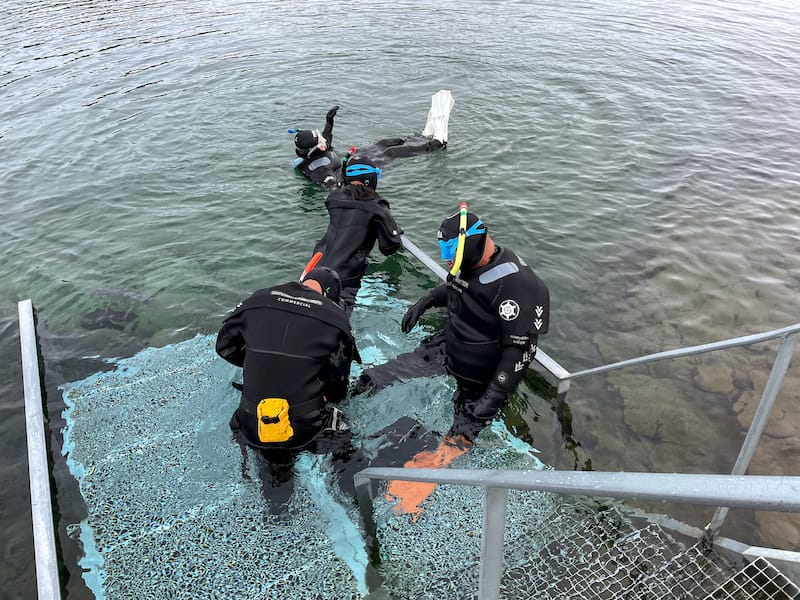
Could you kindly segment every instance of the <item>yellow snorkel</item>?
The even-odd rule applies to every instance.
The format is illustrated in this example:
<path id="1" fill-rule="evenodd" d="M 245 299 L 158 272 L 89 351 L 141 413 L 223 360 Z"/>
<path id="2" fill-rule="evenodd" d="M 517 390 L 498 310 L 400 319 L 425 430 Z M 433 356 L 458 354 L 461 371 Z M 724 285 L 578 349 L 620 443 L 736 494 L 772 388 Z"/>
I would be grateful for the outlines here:
<path id="1" fill-rule="evenodd" d="M 455 277 L 461 268 L 466 240 L 466 233 L 468 209 L 466 202 L 461 202 L 459 208 L 459 229 L 457 247 L 454 262 L 449 274 Z"/>

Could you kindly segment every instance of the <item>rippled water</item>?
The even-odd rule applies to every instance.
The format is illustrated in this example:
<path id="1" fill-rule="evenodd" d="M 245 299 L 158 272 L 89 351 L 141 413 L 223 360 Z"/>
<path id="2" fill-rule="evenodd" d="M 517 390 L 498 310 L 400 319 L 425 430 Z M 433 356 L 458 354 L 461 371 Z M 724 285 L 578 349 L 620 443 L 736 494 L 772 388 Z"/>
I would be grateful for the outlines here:
<path id="1" fill-rule="evenodd" d="M 34 585 L 15 301 L 31 297 L 38 311 L 51 404 L 58 402 L 56 385 L 87 375 L 83 355 L 128 356 L 142 346 L 157 346 L 216 331 L 221 317 L 251 290 L 294 276 L 325 227 L 324 195 L 291 173 L 292 146 L 287 127 L 321 127 L 326 109 L 340 104 L 334 142 L 340 148 L 422 130 L 432 92 L 449 88 L 455 97 L 447 152 L 391 163 L 380 186 L 410 237 L 432 254 L 437 223 L 464 199 L 484 218 L 496 240 L 528 258 L 550 287 L 553 301 L 552 329 L 541 346 L 571 371 L 646 353 L 781 327 L 798 321 L 800 198 L 800 37 L 800 8 L 792 1 L 569 2 L 395 2 L 310 4 L 298 2 L 130 2 L 7 2 L 0 20 L 0 146 L 3 168 L 0 172 L 0 333 L 0 453 L 3 540 L 0 582 L 11 597 L 31 597 Z M 596 469 L 729 471 L 748 407 L 763 387 L 775 347 L 767 346 L 578 382 L 569 395 L 573 446 L 558 437 L 548 405 L 516 406 L 520 423 L 551 464 L 566 468 L 590 462 Z M 792 370 L 753 465 L 756 472 L 800 473 L 800 376 Z M 747 512 L 734 532 L 751 543 L 800 544 L 800 526 Z M 434 282 L 411 258 L 375 259 L 374 271 L 396 280 L 402 300 L 411 300 Z"/>

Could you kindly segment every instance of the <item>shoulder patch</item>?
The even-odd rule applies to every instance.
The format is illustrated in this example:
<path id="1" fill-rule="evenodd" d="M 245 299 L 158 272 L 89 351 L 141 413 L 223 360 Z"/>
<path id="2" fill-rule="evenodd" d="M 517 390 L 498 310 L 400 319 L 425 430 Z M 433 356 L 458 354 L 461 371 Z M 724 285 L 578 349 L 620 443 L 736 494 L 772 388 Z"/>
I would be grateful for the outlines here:
<path id="1" fill-rule="evenodd" d="M 323 156 L 317 159 L 316 159 L 309 163 L 308 168 L 313 171 L 321 167 L 327 166 L 331 164 L 331 160 L 329 156 Z"/>
<path id="2" fill-rule="evenodd" d="M 482 284 L 487 284 L 498 280 L 504 277 L 518 272 L 519 268 L 514 262 L 505 262 L 490 269 L 479 276 L 479 282 Z"/>
<path id="3" fill-rule="evenodd" d="M 506 299 L 501 302 L 498 308 L 498 313 L 503 320 L 510 321 L 514 320 L 520 315 L 520 308 L 517 302 L 512 299 Z"/>

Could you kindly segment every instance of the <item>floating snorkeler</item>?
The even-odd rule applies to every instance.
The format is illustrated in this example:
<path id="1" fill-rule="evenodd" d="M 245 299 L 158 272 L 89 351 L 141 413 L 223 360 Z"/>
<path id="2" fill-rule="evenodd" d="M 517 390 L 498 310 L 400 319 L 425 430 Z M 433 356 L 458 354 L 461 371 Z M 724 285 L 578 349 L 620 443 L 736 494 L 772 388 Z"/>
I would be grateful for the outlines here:
<path id="1" fill-rule="evenodd" d="M 392 159 L 419 155 L 442 149 L 447 147 L 449 118 L 454 102 L 451 92 L 447 90 L 441 90 L 433 95 L 426 125 L 421 135 L 416 135 L 405 138 L 385 138 L 371 145 L 357 149 L 352 146 L 343 159 L 333 149 L 333 123 L 340 106 L 334 106 L 327 112 L 324 131 L 290 129 L 289 133 L 294 135 L 295 150 L 297 157 L 293 163 L 295 169 L 325 189 L 332 189 L 343 184 L 342 168 L 349 155 L 357 153 L 361 156 L 367 157 L 380 167 Z"/>
<path id="2" fill-rule="evenodd" d="M 401 324 L 402 331 L 408 333 L 427 309 L 447 306 L 447 321 L 444 331 L 426 338 L 417 349 L 382 365 L 364 370 L 355 387 L 356 393 L 375 391 L 401 378 L 437 375 L 445 371 L 455 377 L 457 386 L 454 396 L 454 422 L 439 447 L 433 451 L 423 451 L 405 464 L 410 467 L 443 467 L 468 450 L 479 432 L 494 419 L 521 381 L 536 353 L 539 336 L 548 332 L 550 303 L 548 287 L 516 253 L 495 244 L 484 222 L 462 203 L 458 211 L 443 221 L 437 233 L 442 259 L 451 268 L 446 283 L 436 288 L 416 302 L 406 313 Z M 400 499 L 398 511 L 418 514 L 419 504 L 434 489 L 432 484 L 407 484 L 395 481 L 390 484 L 389 492 Z"/>

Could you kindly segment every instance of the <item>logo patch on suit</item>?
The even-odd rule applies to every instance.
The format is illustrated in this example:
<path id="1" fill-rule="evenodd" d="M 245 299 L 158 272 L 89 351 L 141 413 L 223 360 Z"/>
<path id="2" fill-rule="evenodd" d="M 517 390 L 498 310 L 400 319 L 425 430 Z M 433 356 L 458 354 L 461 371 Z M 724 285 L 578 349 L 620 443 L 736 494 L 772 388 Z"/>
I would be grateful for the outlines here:
<path id="1" fill-rule="evenodd" d="M 498 311 L 501 318 L 507 321 L 511 321 L 515 319 L 519 316 L 520 310 L 519 305 L 513 300 L 505 300 L 500 303 Z"/>

